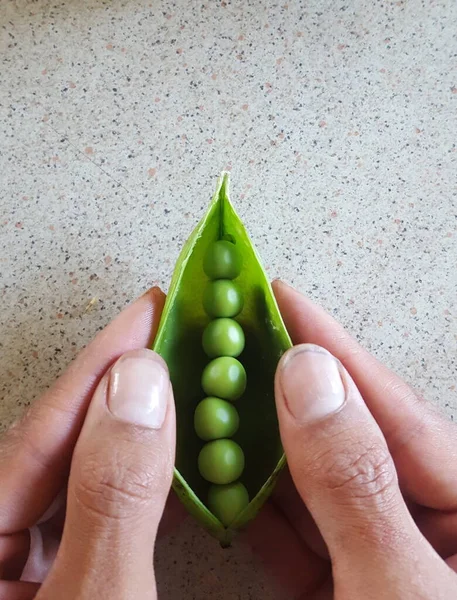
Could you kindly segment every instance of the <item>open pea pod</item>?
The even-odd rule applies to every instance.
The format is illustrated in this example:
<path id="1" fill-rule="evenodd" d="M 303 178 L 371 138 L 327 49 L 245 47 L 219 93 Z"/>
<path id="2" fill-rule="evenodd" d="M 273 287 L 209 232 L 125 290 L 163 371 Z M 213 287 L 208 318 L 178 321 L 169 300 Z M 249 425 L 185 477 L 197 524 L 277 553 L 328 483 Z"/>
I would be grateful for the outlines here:
<path id="1" fill-rule="evenodd" d="M 216 192 L 207 212 L 185 245 L 177 262 L 153 349 L 165 359 L 169 368 L 176 406 L 177 422 L 177 444 L 173 488 L 189 512 L 224 546 L 229 546 L 235 533 L 253 519 L 270 494 L 285 463 L 285 458 L 281 444 L 274 398 L 274 375 L 280 357 L 292 344 L 281 317 L 269 282 L 254 248 L 242 223 L 228 198 L 229 175 L 224 172 L 219 179 Z M 202 298 L 208 279 L 203 269 L 203 259 L 210 245 L 221 238 L 235 244 L 243 259 L 242 270 L 236 281 L 244 297 L 244 307 L 236 319 L 243 329 L 245 336 L 245 348 L 238 358 L 245 368 L 247 375 L 247 386 L 244 394 L 236 403 L 240 422 L 239 429 L 233 438 L 243 449 L 245 456 L 245 468 L 241 480 L 248 490 L 250 502 L 227 527 L 210 511 L 206 504 L 209 485 L 201 476 L 198 469 L 198 455 L 204 443 L 197 436 L 194 429 L 194 410 L 204 395 L 201 385 L 201 375 L 209 360 L 202 348 L 202 332 L 210 320 L 203 307 Z"/>

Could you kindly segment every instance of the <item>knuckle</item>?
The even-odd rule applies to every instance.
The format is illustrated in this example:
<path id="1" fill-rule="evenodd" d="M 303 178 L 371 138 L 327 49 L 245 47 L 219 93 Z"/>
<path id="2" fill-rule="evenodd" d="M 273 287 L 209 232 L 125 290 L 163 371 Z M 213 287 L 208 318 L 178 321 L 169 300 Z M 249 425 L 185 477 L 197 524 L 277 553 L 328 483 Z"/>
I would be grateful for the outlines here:
<path id="1" fill-rule="evenodd" d="M 380 503 L 385 502 L 396 483 L 396 475 L 392 459 L 386 446 L 380 442 L 375 442 L 368 444 L 362 441 L 357 441 L 350 444 L 346 443 L 342 448 L 335 453 L 334 449 L 323 454 L 317 462 L 319 477 L 323 485 L 330 491 L 343 497 L 361 501 L 376 500 Z"/>
<path id="2" fill-rule="evenodd" d="M 28 411 L 19 421 L 13 424 L 7 431 L 0 444 L 0 458 L 6 461 L 7 457 L 11 463 L 17 460 L 23 459 L 27 462 L 38 466 L 39 469 L 44 470 L 52 466 L 56 466 L 60 462 L 60 458 L 49 457 L 44 451 L 42 447 L 41 438 L 34 435 L 34 431 L 29 426 L 30 413 Z"/>
<path id="3" fill-rule="evenodd" d="M 51 455 L 47 451 L 47 438 L 40 435 L 40 429 L 49 427 L 50 422 L 58 425 L 65 424 L 68 420 L 78 416 L 77 409 L 62 404 L 58 394 L 55 390 L 50 390 L 34 403 L 25 409 L 21 417 L 10 426 L 3 437 L 0 444 L 0 457 L 5 456 L 15 457 L 25 455 L 26 461 L 36 464 L 41 469 L 53 468 L 61 470 L 67 467 L 68 461 L 67 456 Z"/>
<path id="4" fill-rule="evenodd" d="M 108 461 L 103 461 L 99 455 L 93 455 L 85 458 L 84 462 L 80 467 L 80 473 L 74 489 L 74 495 L 78 504 L 84 508 L 86 512 L 98 519 L 109 520 L 121 520 L 134 517 L 140 507 L 149 501 L 151 494 L 151 485 L 153 477 L 147 470 L 121 459 L 118 455 L 114 454 Z"/>
<path id="5" fill-rule="evenodd" d="M 440 429 L 445 422 L 447 422 L 439 408 L 435 405 L 426 401 L 423 397 L 419 395 L 407 384 L 394 375 L 387 381 L 384 387 L 384 393 L 394 399 L 399 406 L 408 406 L 408 426 L 406 427 L 403 419 L 394 422 L 390 429 L 385 430 L 385 434 L 394 455 L 407 445 L 427 434 L 435 428 Z"/>
<path id="6" fill-rule="evenodd" d="M 345 364 L 349 361 L 357 359 L 365 353 L 364 349 L 352 338 L 348 335 L 346 331 L 340 328 L 340 330 L 334 334 L 334 343 L 337 348 L 338 346 L 338 358 L 341 363 Z"/>

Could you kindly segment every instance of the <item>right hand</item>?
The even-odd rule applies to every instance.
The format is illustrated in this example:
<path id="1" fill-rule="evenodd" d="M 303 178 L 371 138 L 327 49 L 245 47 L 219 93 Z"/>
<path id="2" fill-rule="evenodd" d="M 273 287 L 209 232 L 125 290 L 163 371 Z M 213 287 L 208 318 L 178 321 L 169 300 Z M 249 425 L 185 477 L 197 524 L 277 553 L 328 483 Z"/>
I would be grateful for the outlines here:
<path id="1" fill-rule="evenodd" d="M 278 573 L 294 598 L 320 600 L 380 600 L 457 599 L 457 508 L 457 429 L 431 405 L 418 398 L 407 385 L 368 354 L 327 314 L 291 288 L 281 283 L 275 283 L 274 290 L 287 327 L 296 346 L 283 355 L 276 374 L 276 400 L 281 433 L 290 471 L 284 478 L 270 503 L 250 528 L 249 539 L 271 568 Z"/>

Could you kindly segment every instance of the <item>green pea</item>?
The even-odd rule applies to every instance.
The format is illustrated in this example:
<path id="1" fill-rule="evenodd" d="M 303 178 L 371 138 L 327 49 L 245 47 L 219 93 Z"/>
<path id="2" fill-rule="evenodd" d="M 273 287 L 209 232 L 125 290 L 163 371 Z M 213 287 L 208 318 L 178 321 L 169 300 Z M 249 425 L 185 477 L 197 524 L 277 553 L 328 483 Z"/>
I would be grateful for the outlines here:
<path id="1" fill-rule="evenodd" d="M 207 276 L 211 279 L 234 279 L 241 273 L 242 260 L 241 255 L 236 246 L 232 243 L 225 240 L 220 240 L 210 245 L 204 258 L 203 264 L 203 268 Z"/>
<path id="2" fill-rule="evenodd" d="M 214 318 L 223 317 L 233 317 L 240 313 L 243 307 L 244 302 L 240 289 L 237 284 L 227 279 L 222 279 L 211 282 L 209 282 L 204 292 L 203 299 L 203 305 L 205 310 L 209 316 Z"/>
<path id="3" fill-rule="evenodd" d="M 240 325 L 232 319 L 228 318 L 219 318 L 210 322 L 205 329 L 203 333 L 202 342 L 203 348 L 206 354 L 211 358 L 222 356 L 226 356 L 237 357 L 243 351 L 245 343 L 244 333 Z"/>
<path id="4" fill-rule="evenodd" d="M 221 484 L 228 484 L 238 479 L 243 472 L 245 463 L 244 454 L 241 448 L 237 443 L 230 439 L 218 439 L 207 443 L 201 450 L 198 457 L 198 468 L 203 478 L 212 483 Z"/>
<path id="5" fill-rule="evenodd" d="M 201 381 L 204 392 L 209 396 L 214 396 L 233 401 L 239 398 L 245 390 L 246 386 L 246 373 L 244 367 L 235 357 L 222 357 L 216 358 L 207 364 L 203 372 Z"/>
<path id="6" fill-rule="evenodd" d="M 200 402 L 197 406 L 194 415 L 194 427 L 197 434 L 202 440 L 207 441 L 223 438 L 227 438 L 231 437 L 237 432 L 239 425 L 239 418 L 237 410 L 233 405 L 226 401 L 216 397 L 207 397 Z"/>
<path id="7" fill-rule="evenodd" d="M 208 495 L 208 505 L 213 514 L 221 521 L 224 526 L 229 526 L 232 522 L 242 511 L 249 503 L 249 496 L 246 487 L 240 482 L 235 482 L 224 485 L 212 485 L 209 490 Z"/>

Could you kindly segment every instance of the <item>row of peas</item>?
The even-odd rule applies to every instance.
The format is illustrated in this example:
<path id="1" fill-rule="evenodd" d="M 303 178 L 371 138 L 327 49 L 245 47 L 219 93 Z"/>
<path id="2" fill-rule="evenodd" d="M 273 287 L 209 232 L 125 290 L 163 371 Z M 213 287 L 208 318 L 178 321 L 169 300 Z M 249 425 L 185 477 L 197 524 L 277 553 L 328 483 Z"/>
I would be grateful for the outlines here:
<path id="1" fill-rule="evenodd" d="M 200 452 L 198 459 L 198 468 L 203 478 L 211 483 L 208 494 L 208 506 L 224 525 L 228 526 L 249 502 L 248 492 L 239 479 L 244 470 L 245 460 L 242 448 L 232 439 L 239 427 L 239 415 L 233 403 L 242 395 L 246 387 L 246 373 L 243 366 L 237 358 L 243 351 L 245 344 L 244 332 L 234 317 L 240 313 L 243 307 L 243 297 L 238 285 L 233 281 L 241 272 L 242 262 L 240 254 L 234 244 L 221 239 L 210 246 L 204 259 L 203 268 L 210 280 L 204 293 L 203 304 L 206 312 L 212 319 L 203 332 L 202 343 L 204 351 L 211 360 L 204 369 L 202 376 L 202 387 L 207 397 L 200 402 L 196 408 L 194 416 L 194 425 L 197 435 L 206 442 Z"/>

